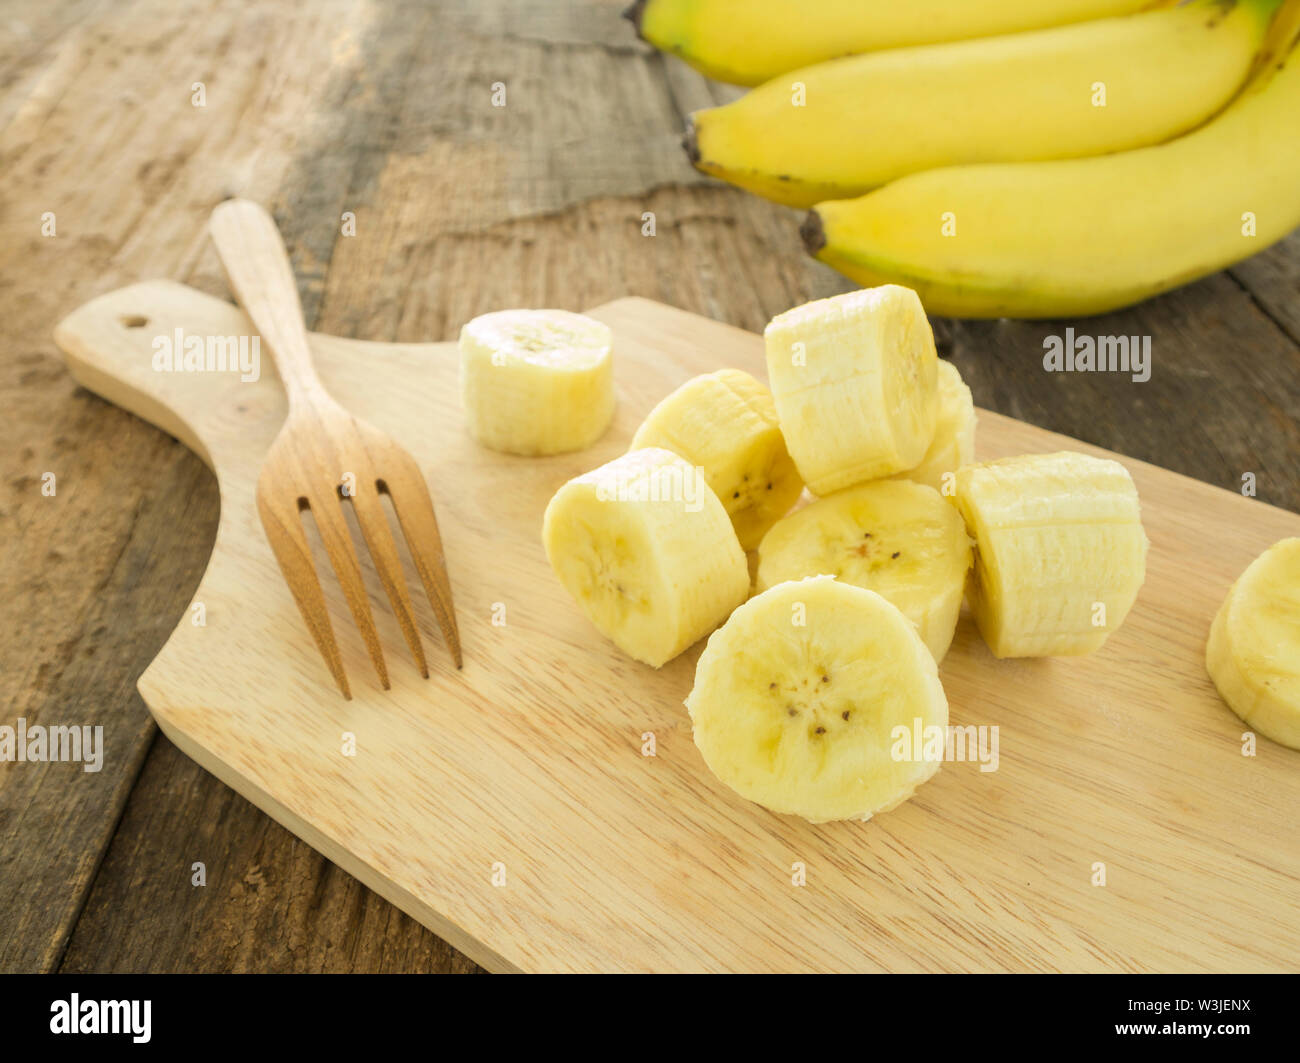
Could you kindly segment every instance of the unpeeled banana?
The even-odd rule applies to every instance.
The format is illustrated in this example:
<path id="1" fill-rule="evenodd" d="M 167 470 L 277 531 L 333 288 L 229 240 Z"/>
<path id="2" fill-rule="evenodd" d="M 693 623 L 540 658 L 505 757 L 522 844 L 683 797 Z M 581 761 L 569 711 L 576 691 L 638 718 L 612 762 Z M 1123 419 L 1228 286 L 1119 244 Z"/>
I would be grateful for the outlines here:
<path id="1" fill-rule="evenodd" d="M 931 328 L 915 292 L 898 286 L 888 285 L 811 302 L 780 314 L 770 322 L 764 332 L 767 368 L 780 424 L 790 455 L 811 492 L 820 495 L 918 466 L 934 439 L 937 414 L 937 355 Z"/>
<path id="2" fill-rule="evenodd" d="M 742 85 L 756 85 L 786 71 L 846 55 L 933 42 L 985 37 L 1131 13 L 1152 6 L 1152 0 L 986 0 L 818 0 L 814 4 L 804 0 L 635 0 L 626 13 L 641 37 L 661 50 L 677 55 L 709 77 Z"/>
<path id="3" fill-rule="evenodd" d="M 914 626 L 937 662 L 942 660 L 952 641 L 961 606 L 966 576 L 972 562 L 971 544 L 959 513 L 931 487 L 903 480 L 881 480 L 852 487 L 820 499 L 777 522 L 760 543 L 756 585 L 760 592 L 782 582 L 822 574 L 877 592 L 899 609 Z"/>
<path id="4" fill-rule="evenodd" d="M 1190 282 L 1264 249 L 1300 225 L 1300 50 L 1291 38 L 1288 49 L 1270 60 L 1226 110 L 1195 131 L 1161 145 L 1084 159 L 945 167 L 907 176 L 861 198 L 818 204 L 801 229 L 809 252 L 859 283 L 869 285 L 891 282 L 915 287 L 928 312 L 961 317 L 1052 317 L 1095 314 L 1116 309 Z"/>
<path id="5" fill-rule="evenodd" d="M 608 428 L 615 408 L 612 362 L 612 334 L 607 326 L 591 318 L 562 310 L 505 310 L 476 317 L 463 327 L 459 341 L 461 402 L 471 436 L 490 449 L 521 455 L 548 455 L 584 449 L 594 443 Z"/>
<path id="6" fill-rule="evenodd" d="M 949 710 L 933 658 L 910 623 L 897 608 L 876 593 L 822 576 L 775 586 L 742 605 L 710 639 L 697 664 L 694 686 L 686 700 L 697 746 L 712 773 L 737 793 L 778 813 L 794 814 L 815 822 L 845 819 L 867 819 L 904 801 L 939 769 Z M 937 738 L 937 757 L 926 746 L 907 748 L 899 742 L 898 730 Z"/>
<path id="7" fill-rule="evenodd" d="M 692 114 L 684 144 L 696 168 L 783 204 L 808 208 L 821 201 L 856 197 L 912 172 L 967 163 L 1012 162 L 1100 155 L 1159 143 L 1195 127 L 1223 107 L 1244 82 L 1280 0 L 1199 0 L 1132 15 L 992 38 L 893 50 L 826 62 L 776 79 L 729 103 Z"/>
<path id="8" fill-rule="evenodd" d="M 1300 750 L 1300 537 L 1278 541 L 1253 562 L 1234 583 L 1212 623 L 1206 653 L 1207 670 L 1227 705 L 1252 729 L 1285 746 Z"/>
<path id="9" fill-rule="evenodd" d="M 1141 523 L 1138 493 L 1129 473 L 1120 463 L 1070 451 L 1011 458 L 964 467 L 957 472 L 955 502 L 976 543 L 974 572 L 968 588 L 968 600 L 983 639 L 996 657 L 1075 655 L 1096 651 L 1124 621 L 1143 583 L 1148 542 Z"/>
<path id="10" fill-rule="evenodd" d="M 793 506 L 804 487 L 781 435 L 771 392 L 748 373 L 735 369 L 725 369 L 693 378 L 666 397 L 650 413 L 634 435 L 630 448 L 660 447 L 668 449 L 700 469 L 730 517 L 743 549 L 753 549 L 770 526 Z"/>
<path id="11" fill-rule="evenodd" d="M 714 629 L 746 598 L 749 588 L 748 566 L 725 509 L 698 470 L 668 450 L 649 448 L 631 452 L 563 485 L 547 505 L 543 521 L 543 542 L 547 556 L 561 583 L 598 630 L 632 658 L 658 668 Z"/>

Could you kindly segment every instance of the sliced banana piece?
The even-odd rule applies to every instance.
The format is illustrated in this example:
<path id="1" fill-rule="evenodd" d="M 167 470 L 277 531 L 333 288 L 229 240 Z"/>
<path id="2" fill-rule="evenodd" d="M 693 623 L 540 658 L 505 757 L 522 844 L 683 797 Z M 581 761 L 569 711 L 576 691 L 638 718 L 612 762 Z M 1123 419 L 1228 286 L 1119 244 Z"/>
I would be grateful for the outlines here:
<path id="1" fill-rule="evenodd" d="M 931 487 L 903 480 L 882 480 L 852 487 L 821 499 L 778 521 L 760 544 L 756 586 L 761 591 L 786 581 L 822 574 L 877 592 L 899 609 L 916 628 L 937 662 L 941 661 L 950 646 L 960 612 L 966 575 L 972 564 L 971 543 L 959 513 Z"/>
<path id="2" fill-rule="evenodd" d="M 723 506 L 698 470 L 668 450 L 648 448 L 629 453 L 563 485 L 548 504 L 542 526 L 546 554 L 559 579 L 597 629 L 631 657 L 658 668 L 714 629 L 748 595 L 748 565 Z"/>
<path id="3" fill-rule="evenodd" d="M 1212 624 L 1206 652 L 1207 670 L 1225 702 L 1250 728 L 1283 745 L 1300 751 L 1300 538 L 1288 538 L 1277 543 L 1252 562 L 1229 591 Z"/>
<path id="4" fill-rule="evenodd" d="M 774 402 L 768 389 L 751 375 L 731 368 L 692 378 L 655 406 L 634 436 L 630 448 L 663 447 L 701 469 L 707 481 L 726 509 L 743 549 L 753 549 L 770 526 L 793 506 L 804 487 L 779 430 Z"/>
<path id="5" fill-rule="evenodd" d="M 765 329 L 767 368 L 782 431 L 792 458 L 811 492 L 820 495 L 916 467 L 925 456 L 935 434 L 937 410 L 937 357 L 932 331 L 916 292 L 894 284 L 811 302 L 776 316 Z"/>
<path id="6" fill-rule="evenodd" d="M 1097 650 L 1124 621 L 1143 583 L 1148 542 L 1141 523 L 1138 493 L 1129 473 L 1120 463 L 1070 451 L 1010 458 L 961 468 L 957 473 L 955 502 L 976 542 L 975 564 L 967 595 L 982 636 L 996 657 L 1079 655 Z"/>
<path id="7" fill-rule="evenodd" d="M 582 315 L 560 310 L 519 310 L 488 313 L 465 324 L 459 337 L 461 401 L 469 431 L 476 440 L 490 449 L 518 455 L 548 455 L 586 449 L 608 429 L 615 407 L 612 362 L 612 333 L 606 325 Z"/>
<path id="8" fill-rule="evenodd" d="M 930 736 L 947 727 L 948 707 L 933 658 L 900 610 L 875 593 L 823 576 L 776 585 L 742 605 L 710 639 L 697 665 L 694 687 L 687 700 L 696 743 L 712 773 L 737 793 L 776 812 L 801 816 L 813 822 L 867 818 L 900 804 L 939 769 L 940 759 L 926 743 L 912 742 L 912 735 Z"/>
<path id="9" fill-rule="evenodd" d="M 937 369 L 937 412 L 935 435 L 920 465 L 894 476 L 927 485 L 950 495 L 955 484 L 955 473 L 961 466 L 974 462 L 976 415 L 970 388 L 963 381 L 958 370 L 951 363 L 940 360 Z"/>

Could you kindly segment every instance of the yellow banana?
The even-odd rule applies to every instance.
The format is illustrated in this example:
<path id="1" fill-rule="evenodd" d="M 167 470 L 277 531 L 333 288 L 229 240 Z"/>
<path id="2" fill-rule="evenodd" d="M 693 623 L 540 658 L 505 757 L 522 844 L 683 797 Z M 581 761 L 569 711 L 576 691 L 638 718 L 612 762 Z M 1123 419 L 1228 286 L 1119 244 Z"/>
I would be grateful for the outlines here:
<path id="1" fill-rule="evenodd" d="M 955 164 L 1073 158 L 1127 150 L 1161 142 L 1197 126 L 1223 107 L 1246 79 L 1281 0 L 1198 0 L 1178 7 L 1013 35 L 902 49 L 836 60 L 790 73 L 730 103 L 692 114 L 684 144 L 693 164 L 702 171 L 785 205 L 808 207 L 825 200 L 855 197 L 910 173 Z"/>
<path id="2" fill-rule="evenodd" d="M 626 13 L 642 38 L 661 50 L 676 55 L 711 78 L 742 85 L 756 85 L 790 70 L 846 55 L 914 45 L 998 35 L 1126 14 L 1163 4 L 1147 0 L 973 0 L 795 0 L 636 0 Z"/>
<path id="3" fill-rule="evenodd" d="M 927 312 L 959 317 L 1056 317 L 1109 312 L 1190 282 L 1261 251 L 1300 225 L 1300 50 L 1294 38 L 1215 120 L 1170 143 L 1091 159 L 957 166 L 911 175 L 859 198 L 818 204 L 802 224 L 803 241 L 812 254 L 864 286 L 896 283 L 917 289 Z"/>
<path id="4" fill-rule="evenodd" d="M 1049 317 L 1095 314 L 1126 306 L 1210 274 L 1269 246 L 1300 224 L 1300 48 L 1292 44 L 1253 79 L 1226 110 L 1196 131 L 1162 145 L 1087 159 L 949 167 L 911 175 L 860 198 L 818 204 L 801 228 L 811 254 L 866 287 L 895 282 L 916 289 L 928 313 L 965 317 Z"/>

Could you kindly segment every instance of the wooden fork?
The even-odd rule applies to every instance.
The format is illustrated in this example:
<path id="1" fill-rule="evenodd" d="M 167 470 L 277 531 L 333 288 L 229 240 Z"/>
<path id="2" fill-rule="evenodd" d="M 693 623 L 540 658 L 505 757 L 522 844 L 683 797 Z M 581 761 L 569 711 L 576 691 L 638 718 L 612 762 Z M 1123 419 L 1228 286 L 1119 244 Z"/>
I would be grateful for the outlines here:
<path id="1" fill-rule="evenodd" d="M 315 373 L 296 285 L 284 245 L 271 216 L 257 203 L 238 199 L 223 202 L 212 212 L 210 231 L 234 292 L 272 354 L 289 399 L 289 414 L 262 465 L 257 488 L 257 505 L 265 533 L 304 620 L 345 698 L 352 697 L 302 522 L 304 509 L 312 514 L 329 559 L 385 690 L 391 683 L 342 506 L 351 504 L 374 564 L 417 665 L 425 679 L 429 673 L 394 538 L 379 495 L 388 493 L 410 552 L 457 668 L 462 667 L 462 654 L 441 541 L 430 494 L 416 461 L 390 438 L 347 412 L 328 394 Z"/>

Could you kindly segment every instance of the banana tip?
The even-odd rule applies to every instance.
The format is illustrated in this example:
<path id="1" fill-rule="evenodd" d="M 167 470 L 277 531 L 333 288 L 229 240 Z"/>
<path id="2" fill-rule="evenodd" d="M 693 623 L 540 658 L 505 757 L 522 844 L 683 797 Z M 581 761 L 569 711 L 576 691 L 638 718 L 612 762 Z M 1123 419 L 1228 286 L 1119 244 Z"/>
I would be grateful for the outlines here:
<path id="1" fill-rule="evenodd" d="M 826 238 L 822 220 L 817 211 L 813 208 L 807 214 L 800 226 L 800 234 L 807 252 L 814 257 L 826 244 Z"/>
<path id="2" fill-rule="evenodd" d="M 642 36 L 642 22 L 644 11 L 648 0 L 635 0 L 622 12 L 622 17 L 630 21 L 633 25 L 634 29 L 638 36 Z"/>
<path id="3" fill-rule="evenodd" d="M 694 165 L 698 165 L 700 158 L 696 126 L 693 117 L 688 117 L 681 143 L 690 162 Z"/>

